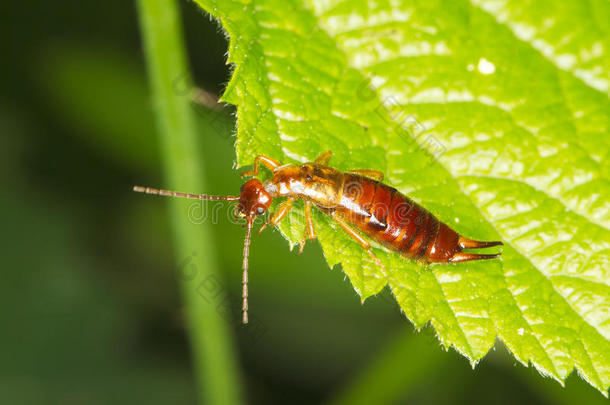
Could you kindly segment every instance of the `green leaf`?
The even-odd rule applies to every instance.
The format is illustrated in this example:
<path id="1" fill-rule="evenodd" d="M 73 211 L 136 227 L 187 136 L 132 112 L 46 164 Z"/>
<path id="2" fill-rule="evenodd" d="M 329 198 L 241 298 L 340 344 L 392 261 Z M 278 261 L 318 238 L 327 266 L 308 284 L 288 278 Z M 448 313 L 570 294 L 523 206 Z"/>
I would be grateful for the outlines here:
<path id="1" fill-rule="evenodd" d="M 454 347 L 475 365 L 492 347 L 497 335 L 523 364 L 532 363 L 541 373 L 562 381 L 576 368 L 582 377 L 606 395 L 610 382 L 610 142 L 608 136 L 610 122 L 608 37 L 610 8 L 608 2 L 450 1 L 267 1 L 195 0 L 220 21 L 230 38 L 229 61 L 236 67 L 223 99 L 238 106 L 237 160 L 240 166 L 251 164 L 256 154 L 265 154 L 289 164 L 311 160 L 327 149 L 334 152 L 331 164 L 340 169 L 370 168 L 384 171 L 387 183 L 406 193 L 465 236 L 482 240 L 504 240 L 502 260 L 458 264 L 424 266 L 376 246 L 374 250 L 390 271 L 386 280 L 367 255 L 324 214 L 314 209 L 316 228 L 328 265 L 340 264 L 363 301 L 388 284 L 406 316 L 419 328 L 430 321 L 444 347 Z M 280 227 L 292 246 L 303 237 L 302 209 L 294 209 Z"/>

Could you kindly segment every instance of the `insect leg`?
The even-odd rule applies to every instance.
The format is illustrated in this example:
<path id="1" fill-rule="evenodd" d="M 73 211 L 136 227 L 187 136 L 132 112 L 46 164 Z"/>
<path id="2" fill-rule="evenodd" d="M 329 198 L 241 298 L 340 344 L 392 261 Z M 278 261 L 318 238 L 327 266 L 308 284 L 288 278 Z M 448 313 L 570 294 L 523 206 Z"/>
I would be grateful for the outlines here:
<path id="1" fill-rule="evenodd" d="M 278 208 L 275 213 L 271 216 L 269 223 L 273 226 L 277 225 L 286 215 L 290 210 L 294 201 L 297 198 L 289 198 L 280 204 Z"/>
<path id="2" fill-rule="evenodd" d="M 259 234 L 265 229 L 267 225 L 276 226 L 286 215 L 290 210 L 294 201 L 297 198 L 289 198 L 281 203 L 278 207 L 276 211 L 272 214 L 268 221 L 260 228 L 258 232 Z"/>
<path id="3" fill-rule="evenodd" d="M 314 163 L 322 165 L 327 165 L 332 155 L 332 150 L 331 152 L 330 150 L 323 153 L 319 156 L 318 156 L 314 162 Z"/>
<path id="4" fill-rule="evenodd" d="M 302 253 L 307 239 L 316 239 L 316 235 L 311 213 L 311 209 L 312 203 L 309 201 L 305 201 L 305 208 L 304 212 L 305 216 L 305 223 L 306 221 L 303 239 L 300 244 L 299 253 Z"/>
<path id="5" fill-rule="evenodd" d="M 378 265 L 382 270 L 383 275 L 387 278 L 387 274 L 386 269 L 384 265 L 381 261 L 374 253 L 371 248 L 370 243 L 359 234 L 350 227 L 347 223 L 334 212 L 332 212 L 331 216 L 344 231 L 361 245 L 361 246 Z"/>
<path id="6" fill-rule="evenodd" d="M 357 169 L 355 170 L 350 170 L 346 172 L 346 173 L 359 175 L 370 178 L 377 181 L 381 182 L 384 178 L 384 174 L 381 172 L 376 170 L 362 169 Z"/>
<path id="7" fill-rule="evenodd" d="M 273 159 L 269 157 L 262 155 L 257 155 L 254 161 L 253 169 L 245 172 L 241 174 L 241 177 L 252 176 L 258 176 L 260 164 L 262 164 L 272 171 L 281 165 L 280 163 Z"/>

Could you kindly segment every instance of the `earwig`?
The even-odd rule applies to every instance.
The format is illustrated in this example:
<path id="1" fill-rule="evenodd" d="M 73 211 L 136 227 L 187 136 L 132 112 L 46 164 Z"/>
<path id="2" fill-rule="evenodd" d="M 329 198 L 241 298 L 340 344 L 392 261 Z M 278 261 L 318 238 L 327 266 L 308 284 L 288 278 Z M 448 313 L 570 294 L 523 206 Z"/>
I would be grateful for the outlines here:
<path id="1" fill-rule="evenodd" d="M 372 250 L 370 242 L 361 234 L 406 257 L 427 263 L 452 263 L 499 258 L 501 253 L 485 254 L 464 252 L 463 249 L 477 249 L 503 245 L 500 241 L 477 241 L 463 237 L 424 208 L 388 185 L 383 184 L 383 173 L 373 170 L 354 170 L 343 172 L 328 166 L 332 153 L 328 150 L 313 162 L 297 165 L 282 165 L 272 158 L 260 155 L 255 158 L 253 169 L 243 173 L 242 177 L 254 177 L 242 185 L 240 196 L 215 196 L 185 193 L 134 186 L 133 191 L 150 194 L 206 200 L 238 201 L 237 210 L 246 220 L 246 233 L 243 252 L 242 305 L 243 323 L 248 323 L 248 258 L 252 227 L 255 218 L 267 212 L 274 198 L 286 198 L 270 216 L 259 232 L 269 225 L 276 226 L 290 210 L 294 201 L 301 198 L 305 204 L 305 228 L 298 252 L 302 252 L 306 241 L 317 238 L 311 212 L 312 206 L 327 214 L 351 237 L 357 242 L 378 265 L 385 275 L 385 267 Z M 272 171 L 272 178 L 262 182 L 257 179 L 261 164 Z"/>

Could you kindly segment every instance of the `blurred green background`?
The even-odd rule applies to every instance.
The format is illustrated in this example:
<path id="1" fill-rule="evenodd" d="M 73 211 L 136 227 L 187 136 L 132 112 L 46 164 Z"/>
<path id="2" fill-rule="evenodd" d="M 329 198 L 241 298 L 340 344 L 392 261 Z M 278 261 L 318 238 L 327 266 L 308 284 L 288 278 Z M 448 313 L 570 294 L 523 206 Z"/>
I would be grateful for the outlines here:
<path id="1" fill-rule="evenodd" d="M 174 259 L 165 200 L 131 193 L 132 184 L 162 186 L 160 160 L 135 4 L 129 1 L 112 0 L 101 3 L 58 0 L 52 2 L 35 0 L 27 3 L 10 2 L 5 19 L 4 88 L 0 105 L 0 157 L 3 281 L 0 285 L 0 312 L 4 325 L 0 340 L 0 402 L 10 404 L 103 404 L 110 403 L 185 404 L 196 403 L 195 382 L 177 279 L 188 264 L 189 257 Z M 387 292 L 362 304 L 339 267 L 329 271 L 317 242 L 308 244 L 303 255 L 292 252 L 277 231 L 268 231 L 254 237 L 251 256 L 250 307 L 258 328 L 243 328 L 236 317 L 219 308 L 219 314 L 234 333 L 242 383 L 234 388 L 250 403 L 368 402 L 369 397 L 389 403 L 445 404 L 466 403 L 540 403 L 544 404 L 605 403 L 604 397 L 573 374 L 564 388 L 516 362 L 500 342 L 473 371 L 466 359 L 453 351 L 443 352 L 431 329 L 416 333 Z M 180 2 L 192 73 L 198 86 L 219 96 L 231 73 L 225 62 L 227 43 L 217 24 L 190 2 Z M 184 190 L 234 195 L 242 182 L 234 168 L 234 108 L 227 106 L 216 112 L 195 105 L 209 190 Z M 227 290 L 231 309 L 240 305 L 243 228 L 229 223 L 226 207 L 212 229 L 223 278 L 214 281 Z M 176 91 L 188 93 L 177 81 Z"/>

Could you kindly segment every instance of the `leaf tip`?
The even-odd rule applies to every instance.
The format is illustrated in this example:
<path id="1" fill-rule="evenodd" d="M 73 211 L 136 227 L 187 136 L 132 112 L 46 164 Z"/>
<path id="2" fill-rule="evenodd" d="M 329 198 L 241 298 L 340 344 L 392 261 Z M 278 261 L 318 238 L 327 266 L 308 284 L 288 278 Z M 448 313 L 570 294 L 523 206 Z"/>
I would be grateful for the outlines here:
<path id="1" fill-rule="evenodd" d="M 479 362 L 479 360 L 472 358 L 468 358 L 470 365 L 474 371 Z"/>

